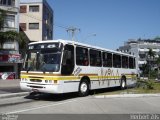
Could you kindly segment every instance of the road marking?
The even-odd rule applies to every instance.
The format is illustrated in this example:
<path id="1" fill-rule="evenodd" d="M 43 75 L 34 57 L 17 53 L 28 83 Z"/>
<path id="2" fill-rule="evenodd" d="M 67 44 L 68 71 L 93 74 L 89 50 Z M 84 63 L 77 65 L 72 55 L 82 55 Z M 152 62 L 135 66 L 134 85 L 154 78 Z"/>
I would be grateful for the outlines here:
<path id="1" fill-rule="evenodd" d="M 68 103 L 74 102 L 78 100 L 69 100 L 71 101 L 67 101 L 59 103 L 55 104 L 57 103 L 52 104 L 44 105 L 37 107 L 25 109 L 20 110 L 6 113 L 7 114 L 11 114 L 20 113 L 28 111 L 35 110 L 48 107 L 62 105 Z"/>

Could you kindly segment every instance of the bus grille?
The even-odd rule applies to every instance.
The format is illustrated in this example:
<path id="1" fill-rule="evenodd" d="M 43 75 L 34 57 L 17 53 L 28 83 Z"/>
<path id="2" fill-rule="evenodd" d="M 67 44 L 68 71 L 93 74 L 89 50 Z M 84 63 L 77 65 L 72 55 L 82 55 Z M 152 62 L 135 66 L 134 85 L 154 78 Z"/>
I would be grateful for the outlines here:
<path id="1" fill-rule="evenodd" d="M 35 86 L 27 85 L 28 87 L 35 88 L 44 88 L 46 87 L 40 86 Z"/>
<path id="2" fill-rule="evenodd" d="M 42 80 L 38 79 L 30 79 L 31 82 L 42 82 Z"/>

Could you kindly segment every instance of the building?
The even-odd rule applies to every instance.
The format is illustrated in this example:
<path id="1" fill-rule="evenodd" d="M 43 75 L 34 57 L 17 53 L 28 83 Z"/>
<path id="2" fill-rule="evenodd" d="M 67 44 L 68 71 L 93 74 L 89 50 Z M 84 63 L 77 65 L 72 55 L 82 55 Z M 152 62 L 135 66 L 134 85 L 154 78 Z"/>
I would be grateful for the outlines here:
<path id="1" fill-rule="evenodd" d="M 53 39 L 53 11 L 51 7 L 49 5 L 46 0 L 21 0 L 20 3 L 20 26 L 22 30 L 23 30 L 30 40 L 31 41 L 39 41 Z"/>
<path id="2" fill-rule="evenodd" d="M 145 40 L 140 39 L 136 40 L 132 39 L 131 41 L 131 39 L 124 43 L 124 46 L 119 47 L 118 51 L 119 51 L 135 55 L 137 60 L 138 69 L 141 71 L 141 69 L 142 65 L 147 63 L 148 59 L 150 62 L 155 62 L 156 58 L 158 58 L 160 54 L 160 40 L 153 39 L 155 40 L 147 39 L 143 39 Z M 155 55 L 154 57 L 155 57 L 154 61 L 153 58 L 151 61 L 151 59 L 149 60 L 148 53 L 151 48 Z M 155 67 L 157 66 L 153 66 L 151 67 Z"/>
<path id="3" fill-rule="evenodd" d="M 18 78 L 18 71 L 20 60 L 19 47 L 18 42 L 15 41 L 17 40 L 5 40 L 5 41 L 0 47 L 0 79 L 9 79 Z M 1 32 L 11 31 L 15 31 L 19 32 L 19 0 L 0 0 L 0 9 L 4 10 L 5 12 L 4 20 L 4 24 L 0 31 Z"/>

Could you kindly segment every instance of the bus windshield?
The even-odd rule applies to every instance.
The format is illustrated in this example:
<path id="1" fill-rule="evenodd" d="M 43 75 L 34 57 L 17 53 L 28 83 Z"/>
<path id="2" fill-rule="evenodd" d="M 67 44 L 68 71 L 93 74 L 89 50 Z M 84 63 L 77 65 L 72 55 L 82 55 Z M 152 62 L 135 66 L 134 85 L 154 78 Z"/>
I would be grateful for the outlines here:
<path id="1" fill-rule="evenodd" d="M 29 49 L 26 55 L 26 59 L 24 63 L 23 69 L 27 71 L 34 71 L 51 72 L 58 72 L 60 68 L 61 56 L 61 50 L 59 49 L 53 50 L 55 49 L 31 49 L 31 50 Z"/>

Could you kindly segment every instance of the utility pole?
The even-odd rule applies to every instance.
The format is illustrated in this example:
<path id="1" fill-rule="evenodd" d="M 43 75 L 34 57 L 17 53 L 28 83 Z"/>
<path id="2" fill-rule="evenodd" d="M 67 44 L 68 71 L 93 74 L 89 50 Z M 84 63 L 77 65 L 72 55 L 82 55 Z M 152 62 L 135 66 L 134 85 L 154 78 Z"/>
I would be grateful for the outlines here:
<path id="1" fill-rule="evenodd" d="M 66 29 L 67 33 L 71 33 L 72 37 L 72 41 L 74 41 L 75 32 L 77 31 L 81 31 L 79 30 L 81 29 L 73 27 L 69 27 L 68 29 L 67 27 L 67 31 Z"/>

